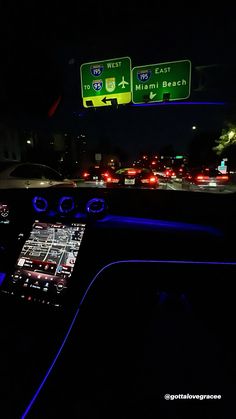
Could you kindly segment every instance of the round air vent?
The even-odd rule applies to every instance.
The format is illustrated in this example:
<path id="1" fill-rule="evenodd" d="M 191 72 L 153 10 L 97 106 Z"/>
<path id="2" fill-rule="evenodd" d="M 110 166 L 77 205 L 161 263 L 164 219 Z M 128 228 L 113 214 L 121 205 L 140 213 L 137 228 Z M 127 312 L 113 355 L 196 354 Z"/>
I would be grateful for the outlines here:
<path id="1" fill-rule="evenodd" d="M 73 197 L 67 196 L 63 196 L 59 201 L 58 206 L 59 212 L 65 214 L 66 214 L 73 211 L 75 206 L 74 199 Z"/>
<path id="2" fill-rule="evenodd" d="M 34 210 L 37 212 L 45 212 L 47 210 L 48 206 L 48 201 L 43 197 L 39 196 L 35 196 L 32 201 Z"/>
<path id="3" fill-rule="evenodd" d="M 106 204 L 104 199 L 102 198 L 94 198 L 90 200 L 89 200 L 86 205 L 86 211 L 89 215 L 96 216 L 103 216 L 106 210 Z"/>

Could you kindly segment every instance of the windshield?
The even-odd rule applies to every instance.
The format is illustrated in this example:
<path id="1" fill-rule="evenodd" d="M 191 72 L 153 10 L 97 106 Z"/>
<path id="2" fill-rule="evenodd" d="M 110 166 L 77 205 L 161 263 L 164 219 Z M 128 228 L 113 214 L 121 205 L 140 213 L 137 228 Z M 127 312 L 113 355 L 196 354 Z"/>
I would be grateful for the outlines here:
<path id="1" fill-rule="evenodd" d="M 177 8 L 170 11 L 167 6 L 159 6 L 158 16 L 147 8 L 140 9 L 127 4 L 123 8 L 97 8 L 93 11 L 87 6 L 58 4 L 56 9 L 50 6 L 35 9 L 29 1 L 23 4 L 2 6 L 1 42 L 2 54 L 0 73 L 0 188 L 13 187 L 17 188 L 26 187 L 23 178 L 27 180 L 27 187 L 39 187 L 36 178 L 51 179 L 50 186 L 73 181 L 76 187 L 119 188 L 149 188 L 154 190 L 163 189 L 192 192 L 231 193 L 236 191 L 236 171 L 235 56 L 234 52 L 235 26 L 232 13 L 222 8 L 214 10 L 214 17 L 198 9 L 184 14 Z M 30 166 L 15 170 L 18 163 L 26 163 Z M 31 165 L 47 165 L 42 174 L 39 167 Z M 149 180 L 142 183 L 141 176 Z M 132 180 L 132 169 L 136 171 Z"/>

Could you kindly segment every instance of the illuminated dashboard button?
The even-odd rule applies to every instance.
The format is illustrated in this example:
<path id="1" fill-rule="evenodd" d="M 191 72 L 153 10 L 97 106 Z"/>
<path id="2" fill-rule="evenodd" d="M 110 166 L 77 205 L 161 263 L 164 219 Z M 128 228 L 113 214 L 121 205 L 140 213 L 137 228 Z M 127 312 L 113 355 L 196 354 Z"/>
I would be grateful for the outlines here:
<path id="1" fill-rule="evenodd" d="M 58 292 L 60 292 L 64 289 L 65 285 L 64 282 L 59 282 L 56 287 Z"/>

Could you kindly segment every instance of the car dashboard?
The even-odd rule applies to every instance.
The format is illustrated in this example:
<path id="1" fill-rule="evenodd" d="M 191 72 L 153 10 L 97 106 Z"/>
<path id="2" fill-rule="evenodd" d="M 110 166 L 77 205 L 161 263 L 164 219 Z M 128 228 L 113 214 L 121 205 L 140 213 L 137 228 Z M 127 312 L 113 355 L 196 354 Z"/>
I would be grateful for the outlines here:
<path id="1" fill-rule="evenodd" d="M 57 189 L 50 188 L 43 190 L 5 190 L 1 192 L 0 213 L 0 286 L 2 329 L 2 381 L 1 385 L 2 405 L 1 410 L 5 418 L 19 417 L 23 418 L 57 417 L 63 411 L 67 417 L 97 417 L 98 410 L 90 410 L 84 400 L 97 400 L 99 384 L 104 387 L 110 366 L 103 369 L 104 381 L 99 381 L 99 368 L 108 359 L 111 366 L 111 354 L 123 354 L 124 365 L 131 365 L 131 348 L 140 347 L 140 328 L 144 336 L 154 318 L 165 310 L 164 320 L 155 325 L 162 331 L 162 352 L 158 354 L 166 360 L 167 354 L 175 360 L 167 372 L 158 370 L 165 377 L 153 395 L 154 376 L 150 379 L 149 400 L 150 417 L 167 408 L 160 396 L 165 390 L 174 393 L 195 391 L 223 393 L 230 385 L 231 376 L 229 371 L 233 364 L 224 365 L 226 353 L 232 357 L 231 331 L 233 314 L 233 295 L 231 289 L 236 269 L 235 253 L 231 243 L 235 235 L 235 194 L 196 193 L 184 191 L 89 188 Z M 200 358 L 205 360 L 200 368 L 210 369 L 203 379 L 194 372 L 192 378 L 181 382 L 178 362 L 187 362 L 178 350 L 170 352 L 171 341 L 164 329 L 169 327 L 171 337 L 178 329 L 184 343 L 191 327 L 200 320 L 213 328 L 203 336 L 199 335 L 198 342 L 209 340 L 209 347 L 215 348 L 212 342 L 218 338 L 216 345 L 222 345 L 222 372 L 217 375 L 213 361 L 206 363 L 206 353 L 201 353 Z M 118 394 L 117 381 L 120 373 L 116 365 L 114 369 L 114 394 L 101 398 L 98 412 L 111 412 Z M 83 385 L 78 383 L 78 395 L 74 390 L 67 368 L 62 365 L 69 366 L 84 377 Z M 179 315 L 182 323 L 189 325 L 184 333 L 177 323 L 174 333 L 166 323 L 166 316 L 174 322 Z M 142 340 L 142 345 L 156 348 L 153 334 Z M 66 401 L 66 394 L 72 402 L 58 403 L 52 399 L 55 390 L 59 399 Z M 199 357 L 192 338 L 191 356 Z M 118 345 L 125 339 L 128 343 L 125 350 Z M 155 357 L 152 349 L 145 357 L 145 363 L 150 356 Z M 177 417 L 182 417 L 182 408 L 175 405 L 175 409 L 180 409 Z M 128 387 L 122 397 L 127 402 Z M 61 385 L 64 379 L 68 381 L 66 387 Z M 132 400 L 141 396 L 136 392 Z M 211 410 L 203 410 L 207 417 Z M 107 323 L 112 318 L 112 329 Z M 140 326 L 137 330 L 137 318 Z M 84 369 L 85 360 L 88 369 Z M 150 365 L 144 369 L 150 371 Z"/>

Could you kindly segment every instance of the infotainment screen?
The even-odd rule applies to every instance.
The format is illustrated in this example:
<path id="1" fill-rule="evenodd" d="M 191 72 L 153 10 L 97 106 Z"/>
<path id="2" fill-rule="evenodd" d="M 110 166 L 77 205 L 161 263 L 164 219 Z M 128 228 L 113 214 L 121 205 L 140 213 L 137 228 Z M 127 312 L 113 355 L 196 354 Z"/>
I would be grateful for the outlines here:
<path id="1" fill-rule="evenodd" d="M 4 291 L 11 294 L 18 295 L 23 299 L 49 305 L 60 306 L 62 302 L 69 285 L 71 276 L 75 265 L 85 229 L 85 224 L 79 223 L 61 223 L 43 222 L 35 220 L 28 238 L 24 244 L 17 260 L 16 265 L 11 275 L 4 288 Z"/>

